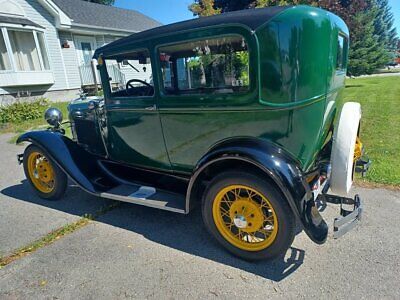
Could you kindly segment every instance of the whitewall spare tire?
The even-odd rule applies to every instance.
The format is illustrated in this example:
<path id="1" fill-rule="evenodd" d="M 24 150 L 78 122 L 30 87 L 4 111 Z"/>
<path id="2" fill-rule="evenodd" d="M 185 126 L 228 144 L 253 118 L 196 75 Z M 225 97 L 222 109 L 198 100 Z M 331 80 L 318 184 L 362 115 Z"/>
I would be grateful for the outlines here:
<path id="1" fill-rule="evenodd" d="M 346 102 L 343 107 L 336 127 L 333 134 L 333 140 L 331 156 L 331 172 L 330 187 L 333 193 L 339 195 L 347 195 L 353 183 L 354 161 L 354 155 L 361 117 L 361 107 L 359 103 L 353 102 Z"/>

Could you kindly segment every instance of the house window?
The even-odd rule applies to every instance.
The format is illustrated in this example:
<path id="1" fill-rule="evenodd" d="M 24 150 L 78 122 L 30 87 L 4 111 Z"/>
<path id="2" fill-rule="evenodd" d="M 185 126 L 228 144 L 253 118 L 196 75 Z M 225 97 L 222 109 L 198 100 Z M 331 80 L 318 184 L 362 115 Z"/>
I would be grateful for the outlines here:
<path id="1" fill-rule="evenodd" d="M 43 65 L 45 70 L 50 70 L 50 68 L 47 51 L 45 46 L 44 35 L 42 32 L 37 32 L 37 36 L 39 45 L 39 47 L 43 61 Z"/>
<path id="2" fill-rule="evenodd" d="M 213 94 L 245 92 L 249 90 L 249 55 L 247 43 L 244 38 L 238 35 L 232 35 L 223 37 L 213 38 L 176 44 L 159 48 L 159 53 L 161 68 L 163 78 L 163 87 L 166 94 L 197 94 L 209 93 Z"/>
<path id="3" fill-rule="evenodd" d="M 11 45 L 15 63 L 18 71 L 37 71 L 41 70 L 40 62 L 38 52 L 34 38 L 33 33 L 31 32 L 22 31 L 8 30 L 8 33 Z"/>
<path id="4" fill-rule="evenodd" d="M 10 70 L 11 68 L 11 66 L 7 51 L 5 43 L 3 34 L 1 30 L 0 31 L 0 70 Z"/>
<path id="5" fill-rule="evenodd" d="M 0 70 L 28 71 L 35 71 L 50 70 L 50 67 L 47 50 L 45 44 L 44 35 L 42 32 L 34 30 L 23 30 L 11 28 L 4 28 L 2 31 L 0 27 Z"/>

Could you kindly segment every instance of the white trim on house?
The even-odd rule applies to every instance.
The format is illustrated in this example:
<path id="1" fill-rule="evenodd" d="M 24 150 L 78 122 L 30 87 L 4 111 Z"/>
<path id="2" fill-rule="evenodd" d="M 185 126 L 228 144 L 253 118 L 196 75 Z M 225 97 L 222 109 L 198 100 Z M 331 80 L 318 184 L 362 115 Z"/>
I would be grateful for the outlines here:
<path id="1" fill-rule="evenodd" d="M 0 73 L 0 80 L 2 87 L 26 86 L 39 85 L 49 85 L 54 83 L 54 77 L 52 71 L 11 71 L 13 72 Z"/>
<path id="2" fill-rule="evenodd" d="M 99 33 L 103 33 L 108 34 L 112 33 L 113 35 L 117 35 L 124 36 L 125 34 L 128 35 L 139 32 L 137 31 L 129 30 L 112 28 L 108 28 L 100 26 L 89 25 L 77 23 L 74 22 L 71 29 L 72 31 L 74 30 L 78 30 L 79 32 L 79 29 L 76 29 L 73 27 L 86 28 L 99 30 Z M 93 31 L 89 31 L 92 33 L 93 33 Z"/>
<path id="3" fill-rule="evenodd" d="M 0 15 L 4 15 L 18 17 L 26 17 L 25 11 L 22 6 L 18 3 L 14 1 L 4 0 L 0 0 Z"/>
<path id="4" fill-rule="evenodd" d="M 49 13 L 55 17 L 56 23 L 56 28 L 62 29 L 71 27 L 72 20 L 52 1 L 50 0 L 37 0 Z"/>
<path id="5" fill-rule="evenodd" d="M 46 59 L 50 63 L 47 44 L 45 38 L 43 41 L 46 53 L 41 52 L 39 41 L 37 36 L 37 32 L 40 32 L 44 34 L 44 30 L 38 27 L 26 26 L 27 27 L 19 26 L 13 26 L 16 24 L 5 24 L 8 26 L 0 27 L 3 36 L 7 54 L 11 68 L 9 69 L 0 71 L 0 77 L 1 87 L 29 86 L 32 85 L 49 85 L 55 83 L 53 72 L 45 68 L 44 59 Z M 40 70 L 19 70 L 11 44 L 9 32 L 10 29 L 17 32 L 28 32 L 32 34 L 39 60 Z"/>

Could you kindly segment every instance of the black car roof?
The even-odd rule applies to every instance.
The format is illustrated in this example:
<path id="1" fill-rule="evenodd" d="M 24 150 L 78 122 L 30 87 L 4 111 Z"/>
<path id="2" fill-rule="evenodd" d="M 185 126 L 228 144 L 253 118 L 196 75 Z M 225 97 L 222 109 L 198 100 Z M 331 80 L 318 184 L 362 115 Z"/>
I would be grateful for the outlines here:
<path id="1" fill-rule="evenodd" d="M 202 17 L 162 26 L 157 27 L 127 36 L 102 47 L 96 50 L 94 57 L 96 57 L 103 52 L 111 52 L 123 46 L 137 41 L 150 39 L 151 38 L 155 38 L 161 35 L 193 29 L 207 27 L 215 25 L 228 24 L 241 24 L 246 26 L 253 30 L 254 30 L 265 23 L 279 13 L 294 6 L 276 6 L 264 8 L 242 10 L 240 11 L 230 12 L 207 17 Z"/>

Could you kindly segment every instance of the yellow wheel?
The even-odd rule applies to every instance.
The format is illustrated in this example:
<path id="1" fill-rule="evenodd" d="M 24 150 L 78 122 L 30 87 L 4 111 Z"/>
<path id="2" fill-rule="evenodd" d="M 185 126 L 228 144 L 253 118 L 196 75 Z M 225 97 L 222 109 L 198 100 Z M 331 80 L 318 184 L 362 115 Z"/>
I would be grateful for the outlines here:
<path id="1" fill-rule="evenodd" d="M 26 177 L 40 197 L 51 200 L 55 200 L 61 197 L 65 190 L 67 183 L 67 177 L 47 156 L 41 149 L 33 145 L 29 145 L 24 152 L 24 169 Z"/>
<path id="2" fill-rule="evenodd" d="M 259 177 L 251 174 L 235 172 L 227 172 L 218 176 L 211 182 L 203 200 L 203 219 L 207 228 L 218 241 L 232 253 L 248 260 L 269 259 L 284 254 L 293 241 L 295 222 L 293 214 L 287 203 L 275 186 Z"/>
<path id="3" fill-rule="evenodd" d="M 51 165 L 46 157 L 42 153 L 35 151 L 33 151 L 29 154 L 27 163 L 28 167 L 28 175 L 36 189 L 43 193 L 51 193 L 54 188 L 55 181 L 54 180 L 54 171 Z"/>
<path id="4" fill-rule="evenodd" d="M 250 187 L 242 185 L 229 185 L 218 192 L 213 202 L 213 218 L 219 232 L 225 239 L 238 248 L 248 251 L 257 251 L 262 250 L 271 245 L 277 236 L 278 228 L 278 223 L 276 214 L 269 200 L 259 192 Z"/>

